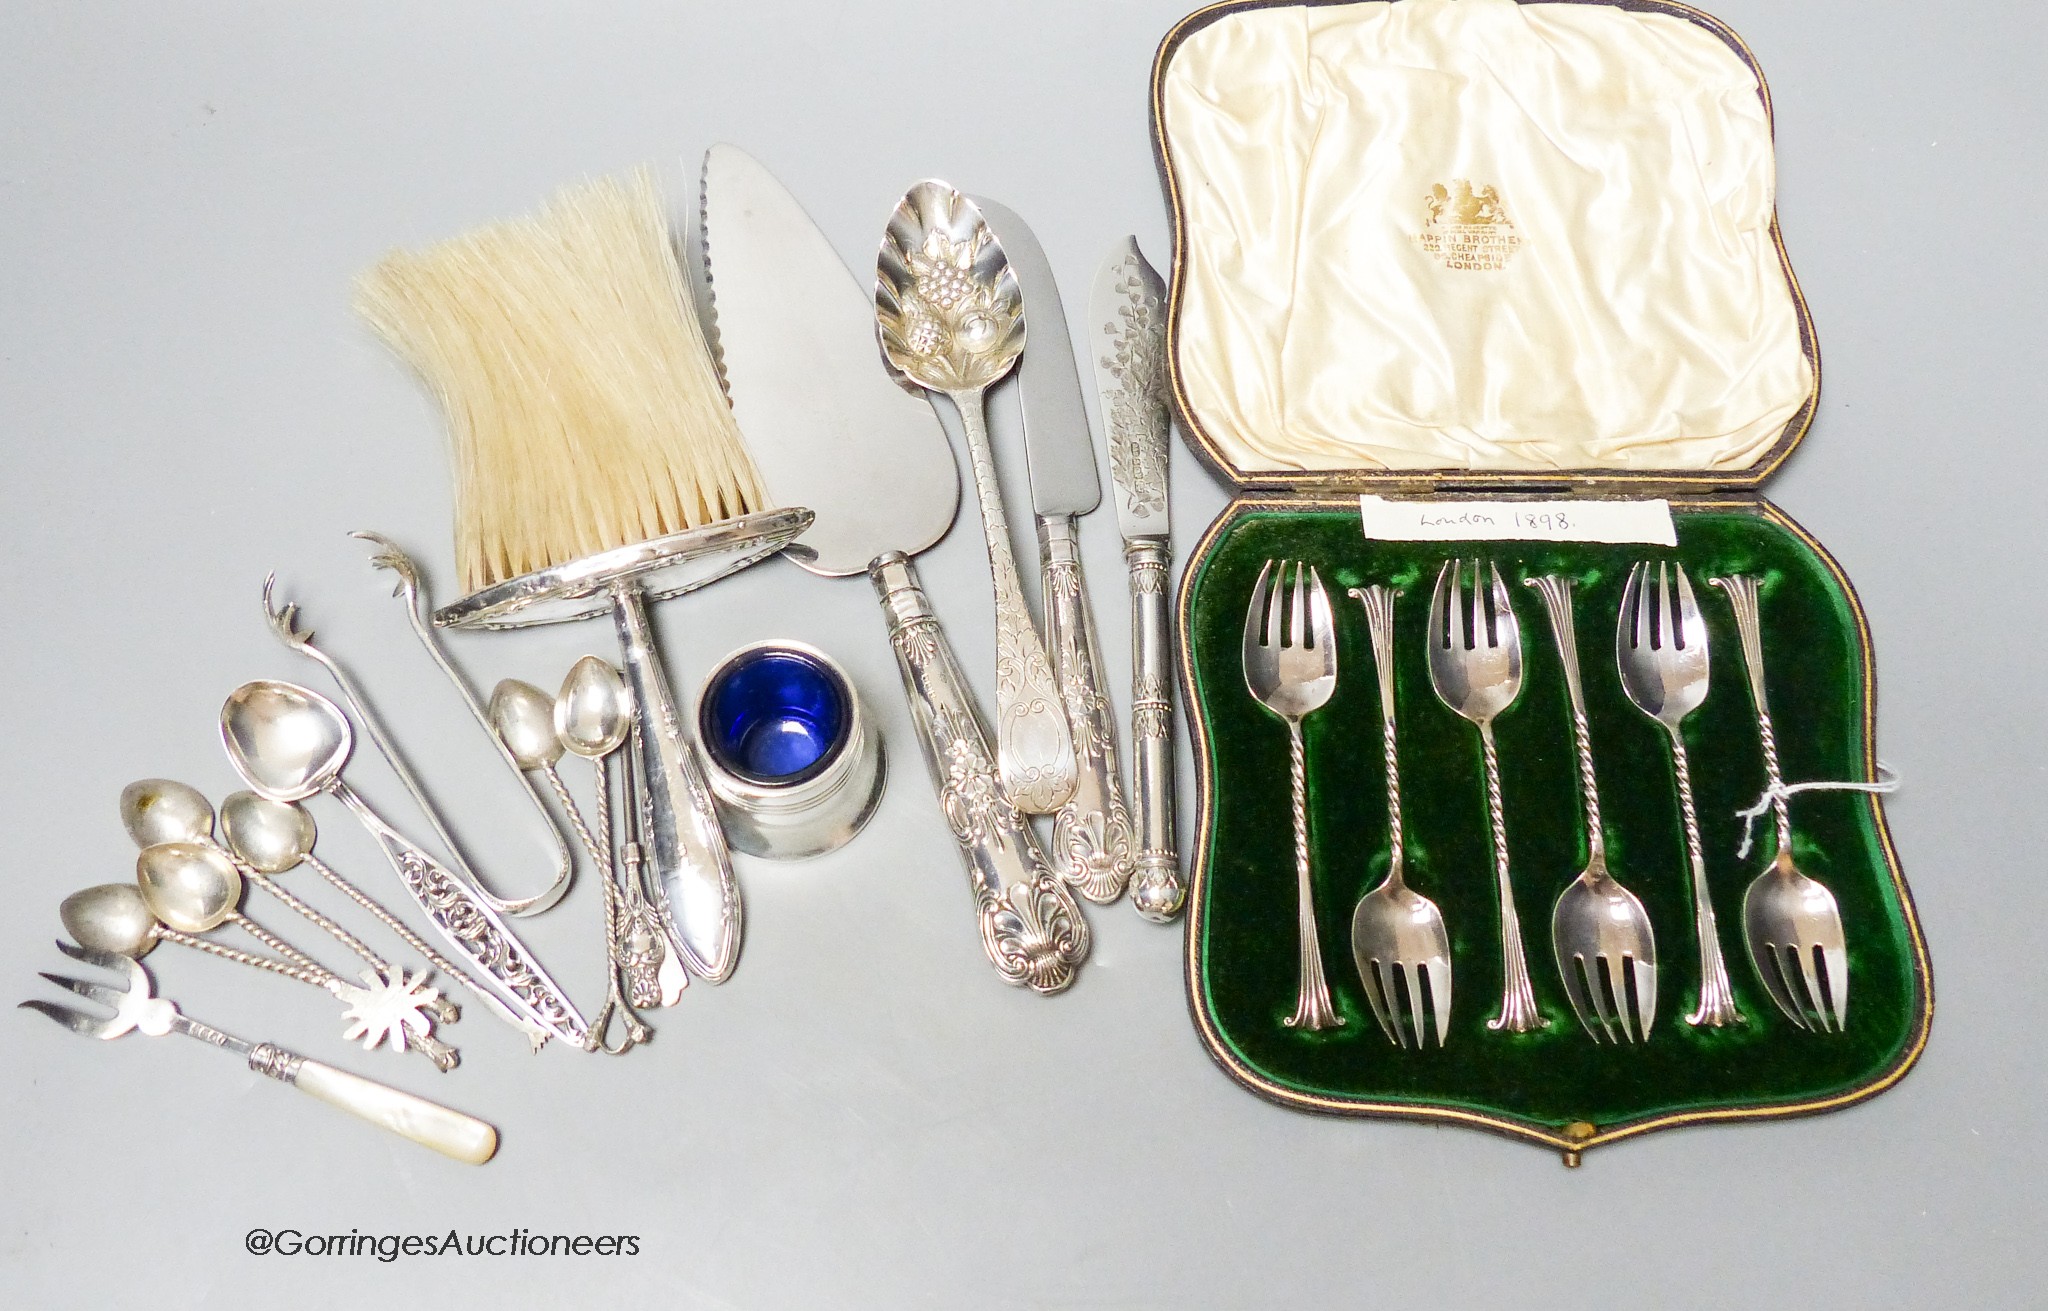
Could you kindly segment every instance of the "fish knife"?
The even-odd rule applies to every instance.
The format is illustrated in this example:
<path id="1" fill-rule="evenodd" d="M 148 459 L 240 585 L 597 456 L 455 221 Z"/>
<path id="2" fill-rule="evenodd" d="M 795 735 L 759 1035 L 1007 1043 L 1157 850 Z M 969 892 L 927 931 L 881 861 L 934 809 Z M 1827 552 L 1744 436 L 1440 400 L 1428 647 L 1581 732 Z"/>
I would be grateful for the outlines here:
<path id="1" fill-rule="evenodd" d="M 1171 634 L 1168 618 L 1167 588 L 1171 554 L 1167 472 L 1170 429 L 1164 284 L 1131 237 L 1117 244 L 1099 272 L 1091 295 L 1089 336 L 1132 599 L 1133 712 L 1132 717 L 1133 792 L 1132 809 L 1138 844 L 1131 894 L 1134 907 L 1147 919 L 1167 923 L 1181 910 L 1187 890 L 1176 857 Z"/>

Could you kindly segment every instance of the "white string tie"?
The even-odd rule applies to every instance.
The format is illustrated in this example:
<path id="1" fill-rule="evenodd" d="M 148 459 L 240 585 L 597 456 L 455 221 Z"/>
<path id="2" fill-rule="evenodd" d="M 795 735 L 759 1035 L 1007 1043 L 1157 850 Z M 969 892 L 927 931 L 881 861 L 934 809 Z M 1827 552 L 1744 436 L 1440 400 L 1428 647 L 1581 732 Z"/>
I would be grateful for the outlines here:
<path id="1" fill-rule="evenodd" d="M 1874 782 L 1828 781 L 1810 781 L 1788 784 L 1781 781 L 1766 788 L 1752 806 L 1736 812 L 1736 817 L 1744 821 L 1743 836 L 1737 852 L 1737 859 L 1745 858 L 1751 850 L 1755 822 L 1779 801 L 1787 801 L 1798 793 L 1825 791 L 1847 791 L 1871 794 L 1888 794 L 1896 791 L 1901 783 L 1897 772 L 1883 761 L 1877 761 L 1878 780 Z"/>

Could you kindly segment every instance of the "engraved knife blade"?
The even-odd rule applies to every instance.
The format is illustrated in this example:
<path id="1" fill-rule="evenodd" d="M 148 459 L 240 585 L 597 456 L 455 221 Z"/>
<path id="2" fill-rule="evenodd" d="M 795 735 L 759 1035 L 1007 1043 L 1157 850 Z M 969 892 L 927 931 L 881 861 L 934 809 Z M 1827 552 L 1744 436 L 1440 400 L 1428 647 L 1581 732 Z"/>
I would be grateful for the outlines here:
<path id="1" fill-rule="evenodd" d="M 1134 907 L 1147 919 L 1166 923 L 1180 912 L 1186 893 L 1176 854 L 1174 805 L 1172 667 L 1166 596 L 1170 561 L 1170 525 L 1167 484 L 1169 420 L 1164 282 L 1143 256 L 1133 236 L 1120 241 L 1099 271 L 1091 297 L 1089 337 L 1132 596 L 1133 688 L 1133 816 L 1138 844 L 1131 894 Z"/>

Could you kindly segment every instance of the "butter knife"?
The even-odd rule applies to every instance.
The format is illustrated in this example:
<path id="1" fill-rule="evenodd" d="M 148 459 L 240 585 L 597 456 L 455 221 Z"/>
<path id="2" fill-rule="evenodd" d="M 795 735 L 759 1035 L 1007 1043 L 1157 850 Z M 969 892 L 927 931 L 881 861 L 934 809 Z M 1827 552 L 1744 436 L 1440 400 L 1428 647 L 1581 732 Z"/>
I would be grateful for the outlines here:
<path id="1" fill-rule="evenodd" d="M 1093 903 L 1109 904 L 1121 897 L 1136 868 L 1132 823 L 1122 795 L 1114 713 L 1101 688 L 1099 647 L 1078 552 L 1077 518 L 1098 508 L 1102 496 L 1092 437 L 1068 328 L 1050 264 L 1036 236 L 1014 211 L 979 196 L 975 200 L 1010 260 L 1034 332 L 1017 371 L 1027 458 L 1040 554 L 1045 639 L 1072 734 L 1078 769 L 1076 792 L 1055 814 L 1051 856 L 1075 891 Z"/>
<path id="2" fill-rule="evenodd" d="M 1133 813 L 1138 845 L 1131 891 L 1133 906 L 1147 919 L 1166 923 L 1179 913 L 1187 893 L 1175 850 L 1172 647 L 1167 605 L 1170 535 L 1167 473 L 1170 424 L 1167 390 L 1164 284 L 1130 237 L 1116 246 L 1097 276 L 1090 304 L 1090 338 L 1119 524 L 1124 540 L 1132 604 L 1133 713 L 1132 717 Z"/>

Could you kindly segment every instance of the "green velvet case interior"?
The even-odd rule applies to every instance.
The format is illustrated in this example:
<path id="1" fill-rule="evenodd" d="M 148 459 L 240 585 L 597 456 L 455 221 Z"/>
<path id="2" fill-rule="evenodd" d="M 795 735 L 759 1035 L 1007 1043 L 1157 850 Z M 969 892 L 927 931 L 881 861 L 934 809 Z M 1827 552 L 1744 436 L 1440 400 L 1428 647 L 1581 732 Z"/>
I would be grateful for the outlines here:
<path id="1" fill-rule="evenodd" d="M 1268 1095 L 1329 1111 L 1466 1111 L 1501 1128 L 1581 1140 L 1620 1128 L 1747 1108 L 1812 1109 L 1887 1085 L 1920 1049 L 1930 1006 L 1923 950 L 1874 796 L 1841 792 L 1801 794 L 1791 802 L 1797 861 L 1836 894 L 1848 940 L 1851 983 L 1845 1034 L 1803 1033 L 1778 1012 L 1758 980 L 1742 940 L 1742 896 L 1775 847 L 1767 814 L 1748 858 L 1737 860 L 1741 809 L 1759 798 L 1765 775 L 1733 617 L 1712 576 L 1759 574 L 1766 679 L 1786 779 L 1867 780 L 1870 678 L 1861 618 L 1838 573 L 1806 536 L 1760 500 L 1678 511 L 1678 547 L 1366 541 L 1353 503 L 1306 502 L 1298 509 L 1254 496 L 1229 510 L 1184 578 L 1181 618 L 1204 801 L 1190 955 L 1192 997 L 1210 1047 L 1236 1077 Z M 1551 951 L 1550 910 L 1586 858 L 1568 699 L 1541 599 L 1520 580 L 1545 571 L 1574 576 L 1577 633 L 1612 872 L 1643 901 L 1654 923 L 1660 962 L 1658 1015 L 1647 1045 L 1595 1044 L 1570 1010 Z M 1496 721 L 1513 876 L 1535 993 L 1550 1026 L 1522 1036 L 1487 1029 L 1502 992 L 1497 913 L 1478 733 L 1434 696 L 1423 642 L 1433 582 L 1444 559 L 1477 554 L 1500 564 L 1521 623 L 1525 675 L 1519 700 Z M 1623 582 L 1634 559 L 1678 558 L 1690 572 L 1710 632 L 1711 693 L 1685 725 L 1711 891 L 1743 1026 L 1695 1030 L 1682 1019 L 1697 1000 L 1697 958 L 1675 781 L 1663 728 L 1628 702 L 1616 672 L 1613 644 Z M 1452 1029 L 1444 1049 L 1397 1050 L 1374 1023 L 1350 958 L 1352 906 L 1385 873 L 1388 855 L 1378 687 L 1362 608 L 1344 589 L 1375 583 L 1405 588 L 1396 605 L 1396 694 L 1409 882 L 1441 907 L 1451 937 L 1454 974 Z M 1333 699 L 1305 721 L 1314 892 L 1323 959 L 1344 1027 L 1311 1033 L 1287 1027 L 1297 990 L 1297 933 L 1286 726 L 1247 694 L 1240 657 L 1246 605 L 1262 564 L 1273 558 L 1304 559 L 1318 568 L 1336 607 L 1340 674 Z"/>

